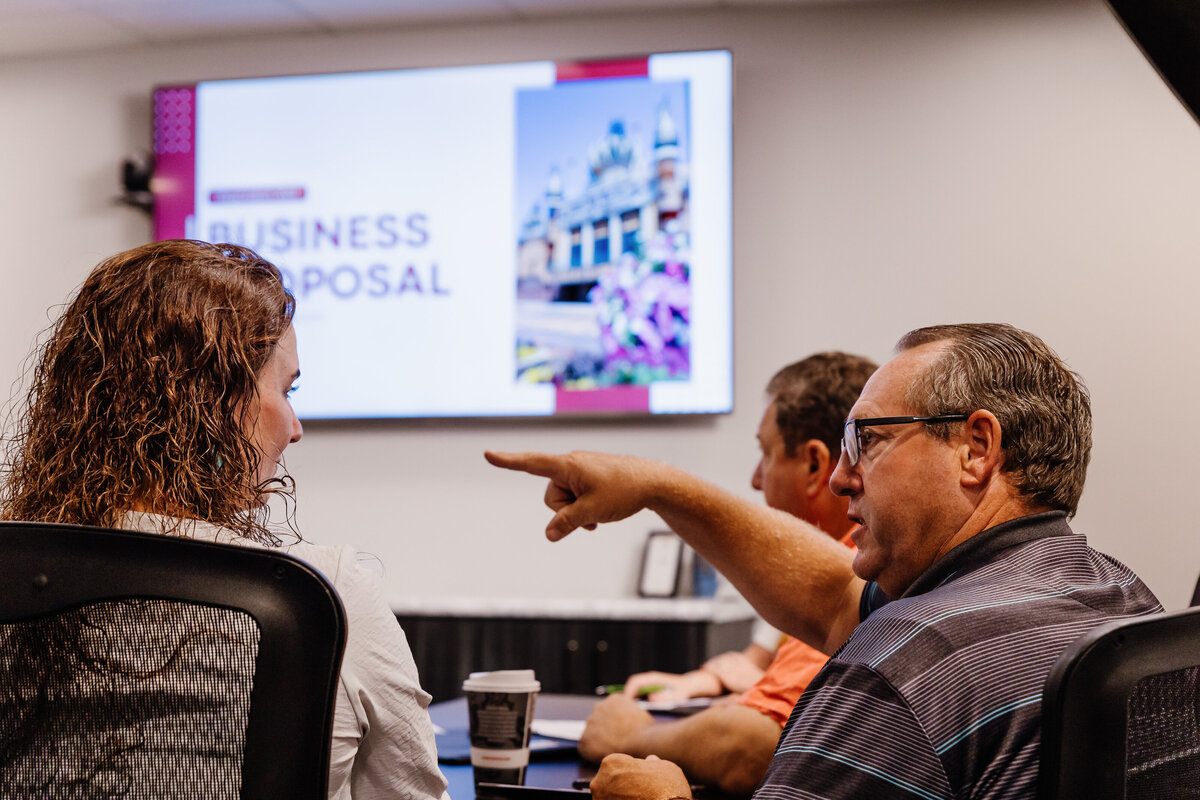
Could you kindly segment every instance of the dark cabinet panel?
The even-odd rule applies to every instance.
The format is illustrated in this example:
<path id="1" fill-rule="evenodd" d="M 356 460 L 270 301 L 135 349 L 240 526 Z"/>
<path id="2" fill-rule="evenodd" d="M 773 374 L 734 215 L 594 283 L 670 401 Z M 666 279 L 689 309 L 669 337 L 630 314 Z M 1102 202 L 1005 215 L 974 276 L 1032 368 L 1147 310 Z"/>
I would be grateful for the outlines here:
<path id="1" fill-rule="evenodd" d="M 597 685 L 621 682 L 631 673 L 653 669 L 680 672 L 693 668 L 710 656 L 731 649 L 742 649 L 749 640 L 751 620 L 725 622 L 598 619 L 588 620 L 397 615 L 411 646 L 423 686 L 437 702 L 460 696 L 462 680 L 472 671 L 534 668 L 545 693 L 591 693 Z"/>

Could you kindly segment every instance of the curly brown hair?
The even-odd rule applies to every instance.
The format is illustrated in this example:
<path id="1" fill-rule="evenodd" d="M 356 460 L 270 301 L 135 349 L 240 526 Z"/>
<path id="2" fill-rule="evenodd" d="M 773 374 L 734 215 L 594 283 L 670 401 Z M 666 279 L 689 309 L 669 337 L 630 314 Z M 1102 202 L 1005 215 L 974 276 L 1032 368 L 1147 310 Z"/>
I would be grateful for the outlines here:
<path id="1" fill-rule="evenodd" d="M 265 495 L 277 491 L 292 500 L 292 481 L 287 475 L 258 483 L 259 454 L 250 437 L 258 404 L 256 378 L 291 323 L 295 304 L 276 267 L 247 248 L 187 240 L 167 240 L 144 245 L 113 256 L 96 266 L 52 329 L 33 370 L 27 405 L 17 414 L 16 435 L 8 442 L 8 475 L 0 494 L 3 518 L 118 527 L 130 511 L 150 511 L 178 519 L 199 519 L 226 527 L 247 538 L 272 545 L 280 542 L 266 527 Z"/>

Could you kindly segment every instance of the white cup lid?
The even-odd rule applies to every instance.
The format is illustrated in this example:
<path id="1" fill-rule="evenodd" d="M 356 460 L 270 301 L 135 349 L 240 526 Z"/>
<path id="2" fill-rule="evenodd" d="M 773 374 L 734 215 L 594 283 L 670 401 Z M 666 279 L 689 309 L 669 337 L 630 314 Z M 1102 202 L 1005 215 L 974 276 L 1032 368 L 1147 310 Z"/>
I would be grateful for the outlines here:
<path id="1" fill-rule="evenodd" d="M 502 670 L 483 672 L 472 672 L 464 682 L 462 687 L 464 691 L 506 692 L 540 692 L 540 683 L 535 677 L 535 671 L 531 669 L 522 670 Z"/>

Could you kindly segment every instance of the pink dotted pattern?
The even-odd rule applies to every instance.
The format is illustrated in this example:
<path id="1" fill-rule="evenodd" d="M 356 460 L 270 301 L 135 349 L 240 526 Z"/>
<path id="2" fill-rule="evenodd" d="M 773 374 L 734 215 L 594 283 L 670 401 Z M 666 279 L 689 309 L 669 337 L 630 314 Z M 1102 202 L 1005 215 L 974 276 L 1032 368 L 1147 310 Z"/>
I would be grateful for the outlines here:
<path id="1" fill-rule="evenodd" d="M 154 95 L 154 151 L 156 155 L 190 153 L 192 149 L 192 128 L 193 90 L 186 88 L 170 88 L 157 90 Z"/>
<path id="2" fill-rule="evenodd" d="M 158 86 L 153 93 L 155 171 L 152 183 L 155 200 L 155 235 L 156 239 L 183 238 L 188 235 L 189 224 L 195 213 L 196 87 L 192 85 Z"/>

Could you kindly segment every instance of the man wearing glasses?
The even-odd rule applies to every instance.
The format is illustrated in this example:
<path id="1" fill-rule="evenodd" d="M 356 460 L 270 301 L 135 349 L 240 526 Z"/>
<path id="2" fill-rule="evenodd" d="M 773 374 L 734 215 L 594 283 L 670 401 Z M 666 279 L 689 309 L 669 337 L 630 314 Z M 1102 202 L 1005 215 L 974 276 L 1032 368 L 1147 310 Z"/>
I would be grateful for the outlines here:
<path id="1" fill-rule="evenodd" d="M 833 656 L 794 708 L 758 794 L 764 798 L 942 798 L 1033 799 L 1037 790 L 1041 689 L 1054 659 L 1081 633 L 1107 620 L 1162 610 L 1153 595 L 1127 568 L 1094 551 L 1067 526 L 1079 503 L 1091 447 L 1090 400 L 1079 379 L 1038 337 L 1005 324 L 939 326 L 912 331 L 899 341 L 896 356 L 871 377 L 849 416 L 830 489 L 849 498 L 848 516 L 859 525 L 852 565 L 846 551 L 804 524 L 757 507 L 666 464 L 625 457 L 577 453 L 564 456 L 488 454 L 492 463 L 548 477 L 547 503 L 557 513 L 546 530 L 552 540 L 649 507 L 728 577 L 769 621 Z M 640 797 L 652 800 L 690 796 L 686 783 L 669 762 L 611 756 L 592 785 L 596 797 Z"/>
<path id="2" fill-rule="evenodd" d="M 692 780 L 733 796 L 750 795 L 765 773 L 781 731 L 799 695 L 826 662 L 828 656 L 793 638 L 781 643 L 776 630 L 765 671 L 739 688 L 728 687 L 725 677 L 707 664 L 683 676 L 654 672 L 631 676 L 625 684 L 625 695 L 612 696 L 596 706 L 579 741 L 580 755 L 594 763 L 613 753 L 652 754 L 675 761 Z M 757 433 L 761 456 L 750 481 L 768 505 L 810 523 L 837 542 L 848 545 L 854 524 L 846 517 L 847 499 L 831 494 L 827 483 L 839 457 L 842 422 L 877 366 L 866 358 L 840 352 L 818 353 L 780 369 L 767 383 L 767 403 Z M 681 719 L 658 723 L 632 700 L 635 687 L 660 683 L 672 688 L 672 681 L 687 687 L 698 684 L 701 692 L 714 695 L 725 689 L 736 693 L 736 700 L 721 703 Z M 746 658 L 741 651 L 717 655 L 716 659 Z"/>

